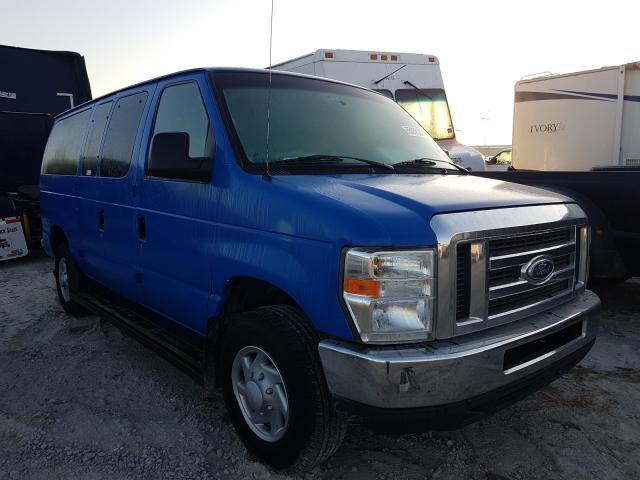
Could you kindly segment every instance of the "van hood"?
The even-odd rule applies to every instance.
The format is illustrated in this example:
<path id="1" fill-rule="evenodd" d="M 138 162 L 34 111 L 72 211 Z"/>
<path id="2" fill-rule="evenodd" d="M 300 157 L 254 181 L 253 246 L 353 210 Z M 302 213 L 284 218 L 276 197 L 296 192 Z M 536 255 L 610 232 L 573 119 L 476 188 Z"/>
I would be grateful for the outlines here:
<path id="1" fill-rule="evenodd" d="M 320 240 L 354 242 L 383 245 L 394 244 L 418 245 L 435 239 L 428 226 L 432 216 L 443 213 L 535 205 L 574 202 L 569 198 L 557 193 L 533 187 L 469 175 L 449 174 L 396 174 L 350 175 L 306 175 L 274 176 L 271 185 L 283 195 L 276 194 L 269 206 L 270 213 L 278 212 L 287 216 L 281 222 L 289 227 L 282 232 Z"/>
<path id="2" fill-rule="evenodd" d="M 435 214 L 449 212 L 532 205 L 573 202 L 569 197 L 548 190 L 492 179 L 469 175 L 450 174 L 446 175 L 438 174 L 389 174 L 382 175 L 293 176 L 278 178 L 285 182 L 295 183 L 298 189 L 311 190 L 315 193 L 331 197 L 348 204 L 357 198 L 367 197 L 372 208 L 380 208 L 385 204 L 396 204 L 412 210 L 428 220 Z"/>

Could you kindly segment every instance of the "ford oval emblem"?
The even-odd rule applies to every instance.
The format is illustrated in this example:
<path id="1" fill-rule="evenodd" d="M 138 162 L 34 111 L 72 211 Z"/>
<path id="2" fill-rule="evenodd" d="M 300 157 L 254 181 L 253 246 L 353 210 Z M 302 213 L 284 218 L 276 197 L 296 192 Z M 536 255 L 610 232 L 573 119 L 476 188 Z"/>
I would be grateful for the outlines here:
<path id="1" fill-rule="evenodd" d="M 535 257 L 522 266 L 520 278 L 532 284 L 537 285 L 545 283 L 551 278 L 555 270 L 555 265 L 552 257 L 545 255 L 542 255 Z"/>

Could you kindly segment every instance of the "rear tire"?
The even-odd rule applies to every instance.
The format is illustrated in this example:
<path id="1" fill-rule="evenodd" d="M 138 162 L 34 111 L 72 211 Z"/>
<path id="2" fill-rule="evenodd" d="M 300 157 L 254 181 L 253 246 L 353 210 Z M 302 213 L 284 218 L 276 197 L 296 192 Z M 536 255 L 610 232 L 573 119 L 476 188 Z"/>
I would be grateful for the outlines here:
<path id="1" fill-rule="evenodd" d="M 231 319 L 221 341 L 220 378 L 226 405 L 237 433 L 249 451 L 264 463 L 276 469 L 308 470 L 330 457 L 339 447 L 344 437 L 346 425 L 328 389 L 318 354 L 318 338 L 300 310 L 289 306 L 279 305 L 258 308 L 238 315 Z"/>
<path id="2" fill-rule="evenodd" d="M 89 313 L 86 309 L 74 301 L 71 293 L 79 290 L 82 282 L 82 274 L 78 268 L 70 255 L 66 244 L 62 244 L 56 250 L 54 261 L 54 274 L 56 282 L 56 288 L 60 304 L 65 311 L 72 316 L 77 317 L 85 316 Z"/>

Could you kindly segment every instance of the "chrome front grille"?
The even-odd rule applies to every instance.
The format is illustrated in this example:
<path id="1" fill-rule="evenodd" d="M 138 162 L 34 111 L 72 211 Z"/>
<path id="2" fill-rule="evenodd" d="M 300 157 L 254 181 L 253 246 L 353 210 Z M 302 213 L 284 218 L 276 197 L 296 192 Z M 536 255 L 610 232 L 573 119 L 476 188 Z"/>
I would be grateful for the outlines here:
<path id="1" fill-rule="evenodd" d="M 456 320 L 464 319 L 469 317 L 470 309 L 470 298 L 471 292 L 470 285 L 471 277 L 470 273 L 471 261 L 471 256 L 470 244 L 466 243 L 459 245 L 457 249 L 456 266 Z"/>
<path id="2" fill-rule="evenodd" d="M 483 322 L 485 326 L 493 326 L 509 322 L 549 307 L 572 293 L 576 276 L 577 245 L 576 240 L 576 226 L 548 231 L 484 239 L 471 242 L 461 242 L 456 245 L 456 322 L 461 325 Z M 552 276 L 542 284 L 533 284 L 522 278 L 521 271 L 533 259 L 543 255 L 552 258 L 555 266 Z M 480 288 L 473 288 L 472 273 L 474 269 L 480 274 L 486 275 L 483 292 Z M 471 308 L 473 296 L 485 298 L 487 303 L 475 302 L 476 308 Z M 473 251 L 485 251 L 484 258 L 474 258 Z"/>
<path id="3" fill-rule="evenodd" d="M 521 290 L 514 294 L 491 298 L 489 302 L 488 317 L 492 319 L 508 314 L 520 311 L 551 299 L 558 295 L 569 291 L 571 287 L 571 280 L 562 280 L 524 290 Z"/>
<path id="4" fill-rule="evenodd" d="M 572 293 L 575 279 L 576 253 L 576 227 L 570 227 L 556 230 L 494 239 L 488 239 L 488 295 L 487 318 L 491 324 L 503 323 L 528 314 L 530 309 L 548 305 L 558 298 Z M 543 254 L 553 259 L 555 267 L 552 277 L 542 285 L 535 285 L 521 277 L 521 270 L 529 261 Z"/>
<path id="5" fill-rule="evenodd" d="M 561 229 L 553 231 L 535 233 L 524 235 L 513 236 L 502 238 L 492 239 L 490 244 L 492 256 L 502 256 L 529 250 L 539 249 L 549 247 L 553 247 L 559 244 L 572 242 L 571 229 Z"/>
<path id="6" fill-rule="evenodd" d="M 477 332 L 543 312 L 570 299 L 584 290 L 588 263 L 588 234 L 586 215 L 576 204 L 554 204 L 446 213 L 434 216 L 429 223 L 438 240 L 436 320 L 434 338 L 445 339 Z M 551 278 L 538 280 L 522 273 L 523 267 L 538 255 L 553 259 L 554 269 Z"/>

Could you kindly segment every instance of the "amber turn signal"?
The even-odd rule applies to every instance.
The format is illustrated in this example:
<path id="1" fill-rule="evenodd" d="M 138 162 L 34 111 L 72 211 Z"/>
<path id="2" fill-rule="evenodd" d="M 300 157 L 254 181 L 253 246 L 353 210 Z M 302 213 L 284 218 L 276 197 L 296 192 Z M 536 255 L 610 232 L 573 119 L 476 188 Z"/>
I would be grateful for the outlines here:
<path id="1" fill-rule="evenodd" d="M 359 279 L 346 277 L 344 283 L 344 291 L 348 293 L 376 298 L 380 297 L 380 284 L 378 280 L 368 279 Z"/>

